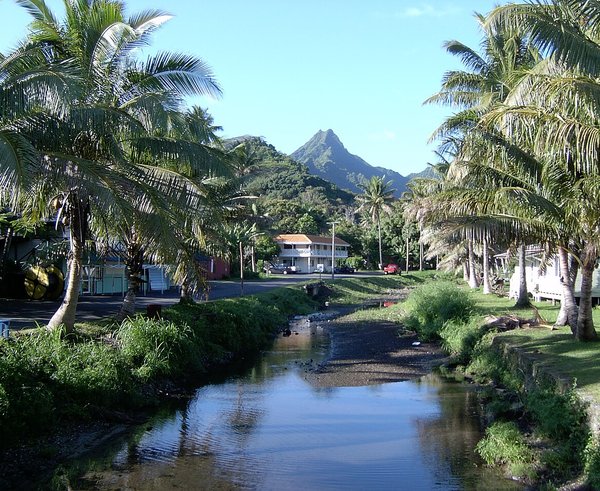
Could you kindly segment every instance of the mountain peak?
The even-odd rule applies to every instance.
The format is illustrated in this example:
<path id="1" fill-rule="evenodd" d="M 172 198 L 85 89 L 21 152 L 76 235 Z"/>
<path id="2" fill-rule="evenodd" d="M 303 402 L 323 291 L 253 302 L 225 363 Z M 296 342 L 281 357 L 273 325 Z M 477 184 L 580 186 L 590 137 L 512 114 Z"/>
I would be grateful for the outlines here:
<path id="1" fill-rule="evenodd" d="M 364 180 L 376 175 L 385 175 L 394 182 L 398 197 L 404 189 L 407 179 L 403 176 L 391 170 L 372 166 L 361 158 L 348 152 L 333 130 L 329 129 L 324 131 L 320 130 L 304 145 L 291 154 L 292 158 L 308 166 L 310 172 L 332 182 L 343 189 L 347 189 L 355 193 L 361 192 L 358 185 Z"/>
<path id="2" fill-rule="evenodd" d="M 323 145 L 333 147 L 341 148 L 345 149 L 341 141 L 332 129 L 328 129 L 324 131 L 320 129 L 307 143 L 311 143 L 318 145 Z"/>

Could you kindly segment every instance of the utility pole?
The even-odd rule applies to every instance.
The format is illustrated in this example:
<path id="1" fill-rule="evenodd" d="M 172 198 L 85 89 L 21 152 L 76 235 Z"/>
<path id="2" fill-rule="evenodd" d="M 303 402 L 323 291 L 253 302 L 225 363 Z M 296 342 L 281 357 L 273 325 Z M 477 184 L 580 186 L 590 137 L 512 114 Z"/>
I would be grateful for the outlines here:
<path id="1" fill-rule="evenodd" d="M 334 280 L 335 278 L 335 225 L 339 222 L 334 221 L 330 222 L 327 223 L 332 225 L 332 243 L 331 248 L 332 246 L 331 263 L 332 263 L 331 270 L 331 275 L 332 275 L 331 279 Z"/>
<path id="2" fill-rule="evenodd" d="M 409 239 L 407 236 L 406 241 L 406 262 L 405 269 L 407 275 L 409 271 Z"/>

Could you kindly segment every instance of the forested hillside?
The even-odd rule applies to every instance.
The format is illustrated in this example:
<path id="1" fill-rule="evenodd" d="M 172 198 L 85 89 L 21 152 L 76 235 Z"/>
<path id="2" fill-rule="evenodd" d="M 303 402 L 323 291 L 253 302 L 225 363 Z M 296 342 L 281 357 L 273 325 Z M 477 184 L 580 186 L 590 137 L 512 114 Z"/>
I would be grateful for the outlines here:
<path id="1" fill-rule="evenodd" d="M 247 145 L 247 158 L 249 165 L 245 179 L 244 188 L 247 194 L 252 196 L 258 212 L 267 227 L 273 231 L 285 233 L 323 233 L 328 229 L 327 220 L 338 215 L 352 216 L 355 206 L 355 194 L 341 189 L 329 182 L 308 172 L 308 168 L 282 153 L 262 138 L 250 136 L 243 136 L 226 140 L 224 144 L 227 150 L 240 145 Z"/>

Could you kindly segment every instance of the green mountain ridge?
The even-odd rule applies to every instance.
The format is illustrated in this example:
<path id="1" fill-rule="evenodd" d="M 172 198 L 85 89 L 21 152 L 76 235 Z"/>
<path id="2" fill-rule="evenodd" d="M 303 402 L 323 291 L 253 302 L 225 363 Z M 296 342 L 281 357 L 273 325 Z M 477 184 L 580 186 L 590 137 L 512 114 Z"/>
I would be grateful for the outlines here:
<path id="1" fill-rule="evenodd" d="M 399 197 L 407 188 L 407 183 L 414 177 L 427 177 L 430 173 L 429 168 L 422 172 L 405 176 L 386 168 L 373 166 L 360 157 L 352 154 L 347 150 L 333 130 L 329 129 L 325 131 L 320 130 L 306 143 L 291 154 L 293 159 L 307 166 L 310 172 L 334 184 L 340 188 L 345 189 L 358 194 L 362 192 L 358 185 L 362 180 L 367 180 L 374 176 L 383 176 L 393 182 L 393 186 L 396 190 L 395 196 Z"/>
<path id="2" fill-rule="evenodd" d="M 292 199 L 308 189 L 319 190 L 330 203 L 351 204 L 354 200 L 354 194 L 339 187 L 327 180 L 310 173 L 307 166 L 296 161 L 289 156 L 281 152 L 262 138 L 248 135 L 228 139 L 223 142 L 225 148 L 229 150 L 240 144 L 248 142 L 252 149 L 253 156 L 257 162 L 256 171 L 250 175 L 247 184 L 248 192 L 261 196 L 267 196 L 271 198 L 286 199 Z"/>

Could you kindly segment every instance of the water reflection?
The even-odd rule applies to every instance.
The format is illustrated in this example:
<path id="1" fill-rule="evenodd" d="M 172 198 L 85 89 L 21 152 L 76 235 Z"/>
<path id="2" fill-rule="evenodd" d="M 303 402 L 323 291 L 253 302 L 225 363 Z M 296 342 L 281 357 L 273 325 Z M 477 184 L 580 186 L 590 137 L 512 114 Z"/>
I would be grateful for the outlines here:
<path id="1" fill-rule="evenodd" d="M 221 384 L 202 387 L 188 403 L 140 429 L 126 441 L 118 442 L 91 460 L 74 464 L 68 471 L 71 487 L 78 489 L 253 489 L 268 490 L 383 489 L 521 489 L 517 484 L 504 480 L 475 464 L 474 446 L 480 436 L 476 393 L 461 385 L 448 383 L 432 375 L 415 382 L 390 383 L 378 386 L 316 389 L 303 379 L 304 371 L 322 361 L 327 352 L 327 339 L 318 325 L 305 323 L 291 329 L 293 335 L 280 338 L 272 350 L 244 375 Z"/>

